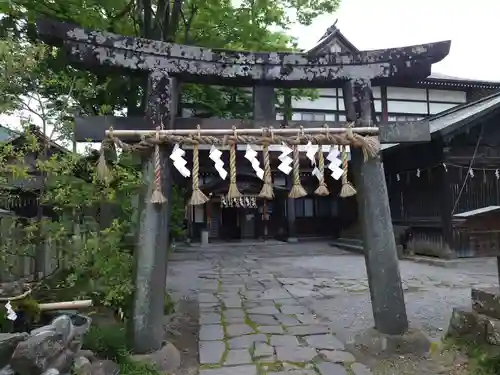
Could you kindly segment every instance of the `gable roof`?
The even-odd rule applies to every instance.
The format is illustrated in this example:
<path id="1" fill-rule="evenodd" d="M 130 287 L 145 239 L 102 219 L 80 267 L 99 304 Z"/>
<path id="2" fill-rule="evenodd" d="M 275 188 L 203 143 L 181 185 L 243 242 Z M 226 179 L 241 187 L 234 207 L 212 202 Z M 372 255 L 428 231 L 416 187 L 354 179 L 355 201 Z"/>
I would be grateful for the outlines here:
<path id="1" fill-rule="evenodd" d="M 457 106 L 422 120 L 429 123 L 431 135 L 445 136 L 466 126 L 472 125 L 478 120 L 500 109 L 500 91 L 491 95 L 472 102 Z M 400 144 L 386 144 L 382 145 L 382 151 L 399 145 Z"/>
<path id="2" fill-rule="evenodd" d="M 447 87 L 464 88 L 497 89 L 500 89 L 500 81 L 491 81 L 477 80 L 466 78 L 446 75 L 439 73 L 431 73 L 431 75 L 425 79 L 421 80 L 415 83 L 426 86 L 437 88 L 445 86 Z M 336 25 L 338 20 L 336 20 L 326 31 L 322 38 L 318 41 L 316 45 L 309 49 L 307 53 L 312 55 L 330 52 L 330 47 L 334 45 L 337 42 L 346 48 L 348 52 L 355 53 L 360 51 L 356 46 L 349 41 Z"/>

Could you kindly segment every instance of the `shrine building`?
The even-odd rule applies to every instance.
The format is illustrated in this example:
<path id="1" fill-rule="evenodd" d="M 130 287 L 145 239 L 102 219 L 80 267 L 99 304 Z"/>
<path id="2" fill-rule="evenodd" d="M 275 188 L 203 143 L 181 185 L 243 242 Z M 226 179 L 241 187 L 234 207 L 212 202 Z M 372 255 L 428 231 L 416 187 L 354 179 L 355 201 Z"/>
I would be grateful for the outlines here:
<path id="1" fill-rule="evenodd" d="M 383 157 L 396 241 L 417 253 L 443 257 L 490 255 L 487 244 L 480 249 L 474 248 L 453 217 L 460 213 L 492 205 L 500 205 L 498 170 L 500 166 L 500 154 L 493 145 L 484 145 L 478 140 L 479 150 L 487 150 L 477 154 L 470 168 L 474 146 L 482 129 L 482 140 L 500 141 L 500 133 L 489 123 L 500 117 L 500 82 L 478 81 L 432 73 L 428 78 L 415 82 L 397 81 L 388 86 L 373 85 L 372 107 L 378 121 L 389 122 L 405 122 L 429 119 L 433 142 L 413 145 L 383 145 Z M 200 155 L 201 189 L 212 198 L 209 203 L 188 209 L 189 231 L 193 240 L 199 240 L 202 229 L 208 230 L 211 241 L 274 238 L 285 240 L 291 238 L 336 238 L 339 245 L 355 249 L 360 247 L 360 231 L 358 227 L 356 198 L 339 198 L 340 182 L 327 177 L 330 196 L 320 197 L 313 193 L 317 183 L 308 160 L 301 160 L 301 182 L 310 194 L 306 198 L 287 199 L 290 184 L 289 178 L 277 169 L 279 152 L 271 153 L 275 199 L 265 204 L 257 197 L 263 182 L 255 176 L 248 161 L 243 158 L 244 147 L 239 145 L 238 160 L 238 186 L 244 197 L 241 201 L 229 201 L 223 197 L 228 187 L 228 181 L 221 180 L 208 157 L 208 148 L 204 157 Z M 291 99 L 292 121 L 333 121 L 341 123 L 347 121 L 341 87 L 317 88 L 319 97 L 315 100 Z M 333 25 L 308 53 L 349 52 L 355 53 L 359 50 Z M 193 112 L 191 103 L 181 103 L 182 117 L 191 117 Z M 270 227 L 263 229 L 263 216 L 267 210 Z M 277 120 L 284 120 L 284 108 L 277 108 Z M 485 131 L 490 132 L 492 137 L 485 137 Z M 470 177 L 464 182 L 464 177 L 468 172 Z"/>

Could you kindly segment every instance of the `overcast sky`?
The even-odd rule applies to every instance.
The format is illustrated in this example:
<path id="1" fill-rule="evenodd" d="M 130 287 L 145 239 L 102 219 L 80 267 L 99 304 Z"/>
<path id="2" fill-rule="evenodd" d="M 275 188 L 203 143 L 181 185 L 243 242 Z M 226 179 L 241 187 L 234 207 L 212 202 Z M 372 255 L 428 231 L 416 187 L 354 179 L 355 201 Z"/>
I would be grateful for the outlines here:
<path id="1" fill-rule="evenodd" d="M 341 0 L 341 5 L 337 13 L 332 16 L 318 18 L 310 27 L 293 27 L 292 32 L 299 40 L 299 47 L 306 49 L 315 45 L 326 29 L 338 18 L 337 26 L 348 39 L 360 50 L 395 47 L 447 40 L 452 40 L 450 55 L 433 67 L 433 71 L 454 76 L 484 80 L 500 81 L 500 49 L 497 42 L 500 29 L 499 25 L 500 1 L 490 0 L 478 0 L 472 1 L 456 0 Z"/>

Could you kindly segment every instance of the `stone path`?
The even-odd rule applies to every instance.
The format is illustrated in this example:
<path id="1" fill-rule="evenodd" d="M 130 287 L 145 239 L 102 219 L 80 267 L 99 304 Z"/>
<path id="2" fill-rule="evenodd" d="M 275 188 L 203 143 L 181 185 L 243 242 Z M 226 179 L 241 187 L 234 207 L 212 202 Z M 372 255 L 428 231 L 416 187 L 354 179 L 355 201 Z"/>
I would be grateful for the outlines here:
<path id="1" fill-rule="evenodd" d="M 367 375 L 372 373 L 343 348 L 353 333 L 373 325 L 366 272 L 363 258 L 320 243 L 302 243 L 297 245 L 236 247 L 227 246 L 218 248 L 192 250 L 175 254 L 169 268 L 169 279 L 167 283 L 175 298 L 197 299 L 199 306 L 199 345 L 200 375 L 279 375 L 290 374 Z M 496 284 L 495 261 L 482 259 L 457 269 L 448 269 L 405 261 L 400 262 L 408 313 L 412 326 L 422 329 L 432 336 L 439 336 L 446 327 L 452 308 L 469 302 L 471 286 Z"/>

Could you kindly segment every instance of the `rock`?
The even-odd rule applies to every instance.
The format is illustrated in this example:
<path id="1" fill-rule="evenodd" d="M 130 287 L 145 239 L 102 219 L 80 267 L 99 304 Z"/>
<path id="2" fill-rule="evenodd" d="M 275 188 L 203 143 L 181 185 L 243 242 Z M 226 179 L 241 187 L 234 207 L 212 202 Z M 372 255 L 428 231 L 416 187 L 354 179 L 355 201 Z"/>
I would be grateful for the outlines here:
<path id="1" fill-rule="evenodd" d="M 0 368 L 2 368 L 8 364 L 11 357 L 18 344 L 23 341 L 28 337 L 28 333 L 0 333 Z"/>
<path id="2" fill-rule="evenodd" d="M 496 319 L 487 317 L 484 317 L 483 320 L 485 321 L 486 329 L 486 334 L 485 338 L 487 343 L 491 345 L 500 346 L 500 321 Z"/>
<path id="3" fill-rule="evenodd" d="M 148 354 L 138 355 L 133 355 L 129 358 L 135 361 L 148 363 L 155 367 L 157 371 L 162 372 L 170 372 L 180 367 L 181 361 L 180 353 L 176 347 L 172 343 L 167 342 L 161 349 L 152 353 Z M 92 375 L 98 375 L 93 373 L 92 373 Z"/>
<path id="4" fill-rule="evenodd" d="M 461 338 L 465 338 L 477 342 L 484 342 L 486 330 L 484 320 L 480 318 L 479 314 L 469 308 L 454 308 L 450 320 L 450 322 L 446 336 L 448 337 Z"/>
<path id="5" fill-rule="evenodd" d="M 19 282 L 15 282 L 1 283 L 0 286 L 0 297 L 12 297 L 20 295 L 24 293 L 24 287 L 23 283 Z"/>
<path id="6" fill-rule="evenodd" d="M 500 292 L 498 288 L 491 288 L 477 289 L 473 288 L 471 292 L 472 306 L 474 311 L 478 313 L 483 314 L 489 316 L 493 318 L 500 319 Z"/>
<path id="7" fill-rule="evenodd" d="M 9 366 L 11 365 L 8 365 L 0 369 L 0 375 L 15 375 L 15 374 L 14 370 Z"/>
<path id="8" fill-rule="evenodd" d="M 75 357 L 77 358 L 79 357 L 83 357 L 87 358 L 90 362 L 97 360 L 97 358 L 94 353 L 93 351 L 85 349 L 86 350 L 80 350 L 76 353 Z"/>

